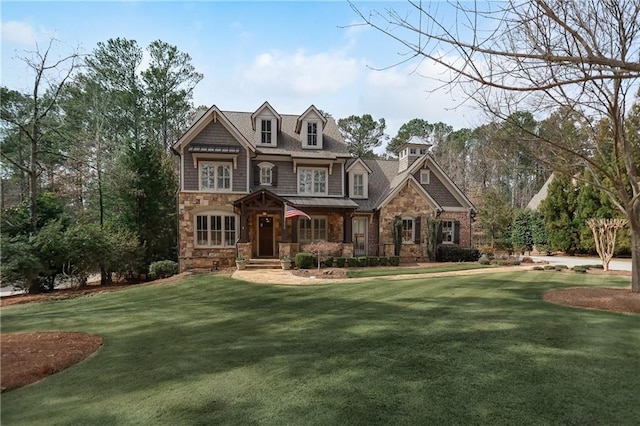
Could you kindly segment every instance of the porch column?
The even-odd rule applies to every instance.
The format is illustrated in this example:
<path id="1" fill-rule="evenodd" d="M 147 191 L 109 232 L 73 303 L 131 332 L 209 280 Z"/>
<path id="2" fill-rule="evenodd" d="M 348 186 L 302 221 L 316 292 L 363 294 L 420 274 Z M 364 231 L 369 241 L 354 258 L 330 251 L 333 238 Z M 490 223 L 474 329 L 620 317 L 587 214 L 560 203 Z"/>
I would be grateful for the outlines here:
<path id="1" fill-rule="evenodd" d="M 345 212 L 343 215 L 343 221 L 344 237 L 343 242 L 346 243 L 352 243 L 352 214 L 349 212 Z"/>
<path id="2" fill-rule="evenodd" d="M 296 216 L 292 218 L 291 233 L 291 242 L 293 242 L 297 243 L 298 241 L 298 237 L 297 233 L 298 227 L 298 217 Z"/>
<path id="3" fill-rule="evenodd" d="M 240 242 L 245 243 L 249 241 L 249 229 L 248 225 L 249 219 L 249 212 L 243 208 L 242 211 L 240 220 L 241 224 L 240 233 Z"/>

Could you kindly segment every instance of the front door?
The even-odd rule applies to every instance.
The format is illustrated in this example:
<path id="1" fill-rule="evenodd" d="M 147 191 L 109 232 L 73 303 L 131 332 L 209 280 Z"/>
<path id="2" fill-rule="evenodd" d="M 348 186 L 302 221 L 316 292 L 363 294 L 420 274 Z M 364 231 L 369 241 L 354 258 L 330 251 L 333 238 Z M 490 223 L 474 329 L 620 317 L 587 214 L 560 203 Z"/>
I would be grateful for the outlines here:
<path id="1" fill-rule="evenodd" d="M 274 220 L 272 216 L 258 216 L 258 257 L 274 257 L 274 228 L 273 224 Z"/>
<path id="2" fill-rule="evenodd" d="M 352 225 L 352 240 L 354 247 L 354 256 L 367 256 L 367 218 L 354 218 Z"/>

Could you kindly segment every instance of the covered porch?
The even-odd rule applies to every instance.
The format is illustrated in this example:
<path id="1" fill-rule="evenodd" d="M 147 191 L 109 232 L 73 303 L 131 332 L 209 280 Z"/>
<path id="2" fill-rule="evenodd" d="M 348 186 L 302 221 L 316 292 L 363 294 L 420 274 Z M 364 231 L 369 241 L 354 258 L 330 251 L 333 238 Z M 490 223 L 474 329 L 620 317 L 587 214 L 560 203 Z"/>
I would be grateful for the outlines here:
<path id="1" fill-rule="evenodd" d="M 349 257 L 353 254 L 352 233 L 352 216 L 358 204 L 346 198 L 280 196 L 264 188 L 232 202 L 236 213 L 240 217 L 238 253 L 246 258 L 269 259 L 278 259 L 286 255 L 295 256 L 300 250 L 300 246 L 313 241 L 322 240 L 343 243 L 343 256 Z M 305 213 L 310 219 L 303 215 L 285 216 L 286 204 Z"/>

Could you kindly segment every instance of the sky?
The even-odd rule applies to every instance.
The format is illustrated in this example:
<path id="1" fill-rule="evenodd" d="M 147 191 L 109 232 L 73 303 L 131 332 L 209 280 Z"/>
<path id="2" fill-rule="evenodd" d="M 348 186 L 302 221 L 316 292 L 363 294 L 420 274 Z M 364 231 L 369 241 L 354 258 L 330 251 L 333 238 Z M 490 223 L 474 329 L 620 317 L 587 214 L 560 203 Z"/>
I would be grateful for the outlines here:
<path id="1" fill-rule="evenodd" d="M 99 43 L 117 37 L 135 40 L 145 50 L 153 40 L 161 40 L 190 55 L 194 66 L 204 77 L 194 91 L 194 105 L 216 105 L 220 110 L 254 111 L 266 100 L 281 114 L 301 114 L 312 104 L 338 119 L 354 115 L 371 114 L 375 120 L 385 118 L 389 137 L 395 136 L 400 126 L 413 118 L 420 118 L 432 123 L 441 121 L 457 129 L 481 125 L 480 113 L 464 103 L 464 96 L 453 94 L 441 86 L 442 70 L 427 61 L 413 60 L 405 63 L 407 49 L 389 37 L 367 26 L 357 25 L 362 21 L 347 1 L 270 1 L 248 2 L 197 1 L 192 2 L 136 1 L 85 2 L 71 1 L 3 1 L 1 5 L 1 66 L 0 83 L 7 88 L 29 92 L 33 84 L 33 76 L 19 58 L 38 47 L 45 48 L 53 36 L 57 41 L 53 58 L 78 50 L 88 55 Z M 391 8 L 403 13 L 409 7 L 404 1 L 354 2 L 357 8 L 366 15 L 371 11 L 384 11 Z"/>

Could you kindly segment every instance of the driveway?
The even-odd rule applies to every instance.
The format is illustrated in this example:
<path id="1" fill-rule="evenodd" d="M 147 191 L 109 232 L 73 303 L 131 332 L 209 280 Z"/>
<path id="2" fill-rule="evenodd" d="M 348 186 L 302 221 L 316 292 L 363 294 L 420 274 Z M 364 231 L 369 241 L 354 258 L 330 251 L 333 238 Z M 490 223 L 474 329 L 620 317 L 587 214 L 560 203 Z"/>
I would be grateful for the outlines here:
<path id="1" fill-rule="evenodd" d="M 546 261 L 553 265 L 565 265 L 570 268 L 579 265 L 593 265 L 597 264 L 602 265 L 602 260 L 598 257 L 570 256 L 561 256 L 555 255 L 553 256 L 529 256 L 535 261 Z M 609 265 L 609 270 L 631 271 L 631 259 L 617 259 L 613 258 Z"/>

